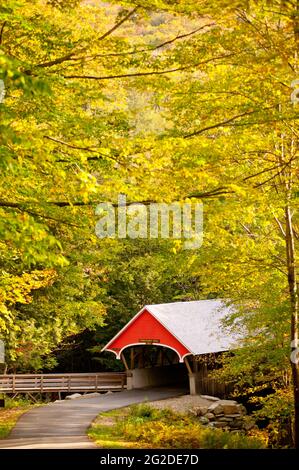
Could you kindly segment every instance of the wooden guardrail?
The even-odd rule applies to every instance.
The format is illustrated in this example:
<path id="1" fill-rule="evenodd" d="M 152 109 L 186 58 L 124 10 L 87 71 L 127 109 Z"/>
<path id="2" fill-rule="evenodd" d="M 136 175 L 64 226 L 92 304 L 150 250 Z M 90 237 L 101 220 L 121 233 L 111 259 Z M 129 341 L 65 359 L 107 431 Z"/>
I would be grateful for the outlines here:
<path id="1" fill-rule="evenodd" d="M 0 375 L 0 393 L 32 393 L 55 392 L 73 392 L 115 391 L 124 389 L 126 386 L 126 373 L 108 373 L 84 373 L 62 374 L 21 374 L 11 375 L 13 374 Z"/>

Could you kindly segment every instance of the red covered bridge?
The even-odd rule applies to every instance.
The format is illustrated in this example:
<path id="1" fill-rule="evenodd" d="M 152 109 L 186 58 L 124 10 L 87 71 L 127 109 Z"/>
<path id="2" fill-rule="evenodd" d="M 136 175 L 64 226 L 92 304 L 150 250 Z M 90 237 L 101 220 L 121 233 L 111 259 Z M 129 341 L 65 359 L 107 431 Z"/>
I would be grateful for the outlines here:
<path id="1" fill-rule="evenodd" d="M 203 301 L 180 302 L 144 306 L 103 349 L 114 353 L 118 359 L 122 359 L 127 371 L 127 385 L 129 389 L 148 386 L 167 385 L 184 385 L 189 384 L 191 394 L 202 393 L 213 393 L 209 386 L 216 381 L 208 381 L 208 363 L 215 354 L 235 348 L 241 338 L 224 327 L 223 322 L 233 311 L 220 300 L 201 300 Z"/>

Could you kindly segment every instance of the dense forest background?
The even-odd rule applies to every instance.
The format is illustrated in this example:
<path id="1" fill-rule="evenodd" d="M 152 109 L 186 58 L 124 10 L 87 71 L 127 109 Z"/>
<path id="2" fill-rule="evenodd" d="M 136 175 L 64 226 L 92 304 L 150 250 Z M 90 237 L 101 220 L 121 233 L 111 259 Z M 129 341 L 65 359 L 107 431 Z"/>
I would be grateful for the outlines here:
<path id="1" fill-rule="evenodd" d="M 221 378 L 234 378 L 237 387 L 246 387 L 262 405 L 261 412 L 274 426 L 274 436 L 284 432 L 279 425 L 293 419 L 293 401 L 299 403 L 298 364 L 289 357 L 296 357 L 298 333 L 297 250 L 299 235 L 297 208 L 298 200 L 298 108 L 295 81 L 298 77 L 299 8 L 296 1 L 196 1 L 146 0 L 140 3 L 134 1 L 8 0 L 0 3 L 0 78 L 5 84 L 5 99 L 0 104 L 1 187 L 0 192 L 0 336 L 5 342 L 8 371 L 34 371 L 70 367 L 74 370 L 101 370 L 115 366 L 114 358 L 98 354 L 100 348 L 143 304 L 220 297 L 237 306 L 236 316 L 246 325 L 248 335 L 242 349 L 225 359 Z M 128 202 L 204 202 L 204 242 L 199 250 L 185 250 L 182 240 L 159 240 L 99 239 L 95 233 L 97 204 L 107 201 L 116 202 L 119 194 L 125 194 Z M 258 394 L 270 381 L 273 394 L 257 398 Z M 295 420 L 299 437 L 299 410 L 296 406 Z"/>

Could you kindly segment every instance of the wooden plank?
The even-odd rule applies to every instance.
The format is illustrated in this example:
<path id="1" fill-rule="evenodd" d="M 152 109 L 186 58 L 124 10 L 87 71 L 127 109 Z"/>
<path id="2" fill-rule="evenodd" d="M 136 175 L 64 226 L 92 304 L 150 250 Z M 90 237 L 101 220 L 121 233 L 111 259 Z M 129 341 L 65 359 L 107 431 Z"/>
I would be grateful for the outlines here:
<path id="1" fill-rule="evenodd" d="M 102 373 L 64 374 L 28 374 L 6 375 L 0 375 L 0 392 L 3 393 L 43 392 L 62 391 L 93 391 L 98 389 L 103 390 L 119 389 L 124 388 L 126 381 L 126 373 L 112 373 L 106 372 Z"/>
<path id="2" fill-rule="evenodd" d="M 63 374 L 59 373 L 59 374 L 54 373 L 44 374 L 0 374 L 0 380 L 9 380 L 14 376 L 15 376 L 22 379 L 26 379 L 27 378 L 32 380 L 36 377 L 38 378 L 42 376 L 45 378 L 49 377 L 50 378 L 61 378 L 66 377 L 64 378 L 73 377 L 92 377 L 97 375 L 103 377 L 105 376 L 110 377 L 112 376 L 119 377 L 125 373 L 121 372 L 98 372 L 96 373 L 73 373 Z"/>
<path id="3" fill-rule="evenodd" d="M 126 376 L 122 376 L 122 380 L 121 387 L 123 390 L 126 384 Z"/>

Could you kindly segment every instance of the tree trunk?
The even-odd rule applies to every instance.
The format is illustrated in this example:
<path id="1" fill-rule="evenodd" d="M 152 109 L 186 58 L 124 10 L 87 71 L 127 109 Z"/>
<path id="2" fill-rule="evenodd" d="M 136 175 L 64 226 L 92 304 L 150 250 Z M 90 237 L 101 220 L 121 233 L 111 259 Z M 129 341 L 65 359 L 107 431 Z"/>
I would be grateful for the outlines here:
<path id="1" fill-rule="evenodd" d="M 294 237 L 291 211 L 288 203 L 285 209 L 286 233 L 286 252 L 287 260 L 288 282 L 290 296 L 291 312 L 291 346 L 292 350 L 291 359 L 292 357 L 291 364 L 294 400 L 294 443 L 296 448 L 299 448 L 299 371 L 298 360 L 297 362 L 296 357 L 298 342 L 298 312 L 299 308 L 298 299 L 298 295 L 296 273 L 296 267 L 295 260 L 296 262 L 295 250 Z"/>

